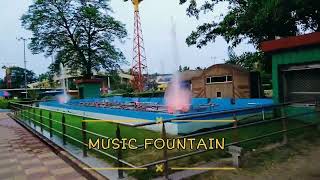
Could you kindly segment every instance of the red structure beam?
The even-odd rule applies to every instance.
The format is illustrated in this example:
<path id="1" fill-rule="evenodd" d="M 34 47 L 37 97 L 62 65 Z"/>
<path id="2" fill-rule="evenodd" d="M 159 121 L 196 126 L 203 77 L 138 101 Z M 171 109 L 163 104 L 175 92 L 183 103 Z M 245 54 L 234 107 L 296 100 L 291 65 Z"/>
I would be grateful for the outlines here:
<path id="1" fill-rule="evenodd" d="M 132 81 L 133 89 L 134 87 L 135 91 L 142 92 L 144 89 L 145 80 L 144 75 L 148 75 L 147 68 L 147 63 L 144 46 L 144 42 L 142 34 L 141 24 L 139 12 L 138 5 L 135 6 L 134 17 L 134 30 L 133 59 L 132 63 L 131 74 L 134 78 Z"/>

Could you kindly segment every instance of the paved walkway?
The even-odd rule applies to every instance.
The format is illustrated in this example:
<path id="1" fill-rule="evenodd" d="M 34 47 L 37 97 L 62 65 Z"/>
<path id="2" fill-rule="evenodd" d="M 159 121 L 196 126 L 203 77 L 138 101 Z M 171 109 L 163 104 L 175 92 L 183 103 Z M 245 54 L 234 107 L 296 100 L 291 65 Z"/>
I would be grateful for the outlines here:
<path id="1" fill-rule="evenodd" d="M 8 117 L 5 113 L 0 113 L 0 179 L 2 180 L 6 179 L 19 180 L 38 180 L 42 179 L 57 180 L 81 180 L 85 180 L 85 178 L 64 161 L 61 158 L 51 151 L 51 149 L 25 129 L 18 124 L 13 120 Z"/>

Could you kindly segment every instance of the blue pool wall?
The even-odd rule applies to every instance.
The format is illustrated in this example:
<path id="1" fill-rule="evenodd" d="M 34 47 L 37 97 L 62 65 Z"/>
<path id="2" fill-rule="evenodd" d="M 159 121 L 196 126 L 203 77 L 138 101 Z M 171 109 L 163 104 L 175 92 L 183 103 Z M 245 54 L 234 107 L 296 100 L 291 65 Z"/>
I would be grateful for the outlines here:
<path id="1" fill-rule="evenodd" d="M 162 112 L 155 112 L 139 111 L 119 109 L 109 108 L 86 107 L 77 105 L 81 102 L 102 102 L 106 101 L 110 102 L 127 103 L 135 101 L 142 102 L 146 102 L 158 104 L 162 105 L 166 104 L 164 98 L 131 98 L 116 96 L 117 97 L 102 98 L 98 98 L 78 99 L 72 100 L 66 104 L 60 104 L 56 101 L 44 102 L 40 103 L 40 105 L 67 109 L 81 111 L 87 111 L 97 113 L 108 114 L 118 116 L 123 116 L 133 118 L 151 120 L 155 120 L 160 117 L 164 119 L 172 119 L 172 118 L 185 116 L 186 117 L 203 113 L 218 112 L 239 109 L 272 105 L 273 103 L 272 99 L 236 99 L 234 105 L 231 104 L 231 98 L 225 98 L 221 99 L 217 98 L 210 99 L 211 102 L 217 105 L 213 108 L 197 111 L 197 107 L 208 103 L 208 98 L 193 98 L 191 104 L 191 111 L 187 113 L 175 114 L 170 114 Z M 233 114 L 229 114 L 215 115 L 205 116 L 192 119 L 212 119 L 219 118 L 232 117 Z M 261 111 L 262 110 L 249 110 L 244 112 L 238 113 L 235 115 L 240 115 L 254 113 Z"/>
<path id="2" fill-rule="evenodd" d="M 142 111 L 127 110 L 121 109 L 103 108 L 91 107 L 77 106 L 73 105 L 74 101 L 69 102 L 69 104 L 61 104 L 57 102 L 53 101 L 55 102 L 48 102 L 40 103 L 40 106 L 49 107 L 53 107 L 61 109 L 65 109 L 66 112 L 71 112 L 71 110 L 96 113 L 107 114 L 115 116 L 121 116 L 130 118 L 141 119 L 150 120 L 154 121 L 158 118 L 161 117 L 164 119 L 170 119 L 176 117 L 176 116 L 165 113 L 158 113 Z M 89 102 L 98 102 L 96 101 L 86 101 Z M 125 120 L 127 119 L 122 119 Z"/>

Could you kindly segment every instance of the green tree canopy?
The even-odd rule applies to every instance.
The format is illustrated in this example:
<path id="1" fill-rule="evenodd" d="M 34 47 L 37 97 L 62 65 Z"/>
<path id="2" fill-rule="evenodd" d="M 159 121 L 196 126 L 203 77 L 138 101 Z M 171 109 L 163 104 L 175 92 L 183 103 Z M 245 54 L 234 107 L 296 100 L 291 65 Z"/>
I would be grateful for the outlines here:
<path id="1" fill-rule="evenodd" d="M 43 74 L 39 74 L 38 79 L 39 82 L 43 82 L 44 81 L 49 80 L 49 73 L 41 73 Z"/>
<path id="2" fill-rule="evenodd" d="M 10 79 L 11 82 L 11 88 L 21 88 L 25 87 L 25 72 L 24 74 L 25 69 L 20 67 L 10 67 L 10 76 L 6 75 L 4 79 L 4 83 L 7 84 Z M 27 81 L 28 85 L 30 83 L 36 82 L 37 78 L 34 72 L 30 70 L 26 70 L 27 77 Z"/>
<path id="3" fill-rule="evenodd" d="M 79 72 L 87 78 L 91 77 L 94 70 L 98 71 L 102 68 L 110 71 L 119 68 L 121 64 L 125 62 L 122 52 L 114 46 L 114 41 L 117 40 L 123 41 L 127 34 L 123 24 L 115 19 L 110 15 L 112 11 L 109 6 L 109 0 L 35 0 L 33 4 L 29 6 L 27 13 L 22 16 L 22 26 L 28 30 L 32 31 L 33 35 L 29 47 L 33 53 L 44 53 L 49 56 L 56 52 L 56 62 L 62 63 L 71 70 Z"/>
<path id="4" fill-rule="evenodd" d="M 246 52 L 238 56 L 235 53 L 230 47 L 228 50 L 228 61 L 227 59 L 225 63 L 228 64 L 233 64 L 238 65 L 248 70 L 249 71 L 259 71 L 262 69 L 266 69 L 261 66 L 266 66 L 263 62 L 264 57 L 263 53 L 259 52 Z"/>
<path id="5" fill-rule="evenodd" d="M 187 71 L 191 69 L 189 68 L 191 67 L 187 66 L 182 67 L 180 64 L 179 67 L 178 71 L 181 72 Z"/>
<path id="6" fill-rule="evenodd" d="M 229 3 L 228 10 L 225 14 L 221 14 L 222 20 L 214 19 L 197 27 L 186 40 L 188 45 L 197 45 L 198 49 L 204 46 L 209 42 L 214 42 L 217 36 L 223 36 L 228 43 L 232 43 L 232 47 L 236 46 L 244 40 L 249 38 L 249 42 L 253 44 L 257 47 L 262 41 L 275 39 L 278 36 L 283 37 L 295 35 L 304 31 L 320 31 L 320 1 L 314 0 L 219 0 L 201 1 L 201 2 L 194 0 L 180 0 L 181 4 L 188 2 L 187 15 L 199 18 L 203 13 L 214 12 L 217 5 L 221 3 Z"/>

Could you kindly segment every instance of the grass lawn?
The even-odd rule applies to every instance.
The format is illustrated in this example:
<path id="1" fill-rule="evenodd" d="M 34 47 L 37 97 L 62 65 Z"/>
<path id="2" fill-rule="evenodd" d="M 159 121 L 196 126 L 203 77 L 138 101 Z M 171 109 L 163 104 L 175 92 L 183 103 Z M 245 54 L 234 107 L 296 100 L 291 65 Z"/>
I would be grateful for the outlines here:
<path id="1" fill-rule="evenodd" d="M 280 121 L 270 122 L 270 123 L 240 128 L 236 130 L 220 132 L 198 137 L 195 139 L 205 138 L 203 139 L 214 138 L 225 138 L 225 144 L 259 136 L 282 130 L 282 122 Z M 123 151 L 123 159 L 126 161 L 138 166 L 155 161 L 163 159 L 163 151 L 150 148 L 146 150 L 142 149 L 136 150 L 127 150 Z M 214 151 L 209 151 L 205 153 L 180 159 L 169 163 L 172 166 L 183 167 L 187 165 L 196 166 L 199 164 L 230 156 L 225 150 L 218 150 Z M 121 137 L 126 138 L 136 138 L 139 144 L 143 144 L 145 138 L 153 138 L 153 139 L 161 137 L 161 133 L 139 128 L 128 127 L 120 125 L 121 133 Z M 112 138 L 116 138 L 116 131 L 117 125 L 112 123 L 100 123 L 95 122 L 91 123 L 87 123 L 87 130 L 105 136 Z M 82 141 L 82 134 L 81 130 L 83 118 L 78 116 L 65 114 L 66 124 L 81 128 L 79 129 L 74 129 L 70 127 L 66 127 L 66 131 L 67 135 L 71 136 L 81 141 Z M 253 149 L 261 147 L 271 143 L 280 142 L 283 136 L 279 134 L 266 138 L 252 141 L 240 144 L 246 151 L 250 151 Z M 58 112 L 52 112 L 52 119 L 57 122 L 52 123 L 54 129 L 58 131 L 62 132 L 62 126 L 58 122 L 61 122 L 62 117 L 62 113 Z M 130 174 L 140 179 L 148 179 L 157 175 L 153 172 L 149 171 L 141 171 L 137 172 L 130 172 Z M 195 151 L 190 149 L 182 150 L 178 150 L 169 150 L 168 153 L 169 158 Z M 289 119 L 288 122 L 288 129 L 299 127 L 306 124 L 306 122 Z M 43 121 L 49 127 L 49 110 L 42 110 Z M 261 115 L 253 116 L 239 122 L 252 122 L 261 120 Z M 290 133 L 288 137 L 293 137 L 306 131 L 302 129 Z M 71 143 L 82 148 L 81 144 L 67 137 L 67 143 Z M 113 161 L 100 154 L 93 153 L 92 150 L 90 152 L 98 156 L 109 162 L 116 163 Z M 29 111 L 36 114 L 40 114 L 40 109 L 30 108 Z M 39 125 L 37 122 L 40 122 L 40 117 L 31 114 L 30 117 L 36 119 L 36 124 Z M 118 153 L 114 150 L 104 150 L 114 156 Z M 96 135 L 88 135 L 88 138 L 97 139 Z M 272 118 L 272 113 L 267 113 L 266 118 Z M 62 135 L 53 132 L 61 137 Z"/>
<path id="2" fill-rule="evenodd" d="M 299 134 L 295 134 L 295 138 L 290 138 L 288 144 L 274 149 L 264 150 L 264 149 L 248 152 L 245 156 L 242 168 L 236 172 L 216 171 L 211 171 L 195 176 L 188 178 L 189 180 L 206 179 L 228 180 L 237 179 L 298 179 L 317 179 L 319 176 L 319 163 L 320 137 L 319 130 L 311 129 L 307 129 Z"/>

